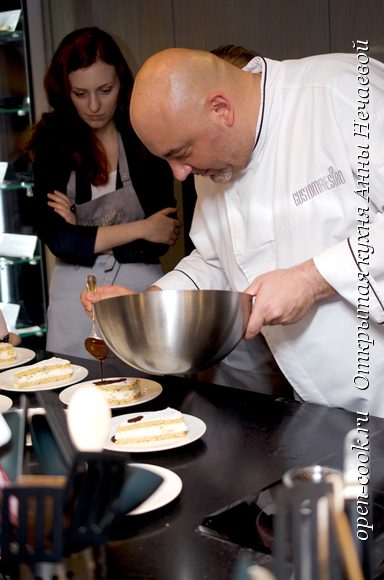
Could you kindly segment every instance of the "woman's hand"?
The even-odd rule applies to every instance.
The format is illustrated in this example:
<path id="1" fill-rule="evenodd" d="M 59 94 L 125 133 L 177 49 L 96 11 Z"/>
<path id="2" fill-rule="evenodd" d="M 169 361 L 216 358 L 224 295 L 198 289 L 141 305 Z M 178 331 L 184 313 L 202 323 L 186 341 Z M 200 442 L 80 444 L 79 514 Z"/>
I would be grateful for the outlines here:
<path id="1" fill-rule="evenodd" d="M 177 212 L 177 208 L 168 207 L 150 216 L 144 220 L 144 233 L 143 238 L 150 242 L 167 244 L 173 246 L 177 241 L 182 225 L 178 219 L 168 217 L 168 215 Z"/>
<path id="2" fill-rule="evenodd" d="M 179 220 L 167 216 L 176 212 L 177 208 L 167 207 L 143 220 L 108 226 L 102 226 L 98 227 L 94 248 L 94 254 L 110 252 L 113 248 L 138 240 L 146 240 L 155 243 L 159 243 L 171 245 L 175 244 L 179 235 L 182 224 Z"/>
<path id="3" fill-rule="evenodd" d="M 75 213 L 73 213 L 71 209 L 72 205 L 67 195 L 55 190 L 54 193 L 48 193 L 47 196 L 52 201 L 48 201 L 48 206 L 53 207 L 54 211 L 64 218 L 66 222 L 73 225 L 77 225 L 77 218 Z"/>
<path id="4" fill-rule="evenodd" d="M 13 345 L 13 346 L 17 346 L 21 344 L 22 340 L 20 336 L 19 335 L 12 332 L 9 332 L 9 343 Z"/>

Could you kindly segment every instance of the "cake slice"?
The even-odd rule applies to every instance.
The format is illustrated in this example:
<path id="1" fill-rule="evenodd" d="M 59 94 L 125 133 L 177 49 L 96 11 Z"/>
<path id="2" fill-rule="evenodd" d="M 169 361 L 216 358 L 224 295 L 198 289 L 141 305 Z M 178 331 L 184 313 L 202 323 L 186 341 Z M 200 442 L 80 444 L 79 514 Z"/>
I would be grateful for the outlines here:
<path id="1" fill-rule="evenodd" d="M 13 361 L 16 357 L 16 353 L 12 344 L 5 342 L 0 342 L 0 363 Z"/>
<path id="2" fill-rule="evenodd" d="M 19 388 L 33 387 L 56 382 L 64 381 L 70 378 L 73 374 L 73 369 L 69 360 L 53 357 L 51 359 L 45 360 L 32 365 L 17 373 L 14 374 L 15 380 L 12 387 Z"/>
<path id="3" fill-rule="evenodd" d="M 157 441 L 181 437 L 185 437 L 188 430 L 182 413 L 171 408 L 167 408 L 160 411 L 147 413 L 144 415 L 139 414 L 118 425 L 116 430 L 116 434 L 112 439 L 113 442 L 119 445 Z"/>
<path id="4" fill-rule="evenodd" d="M 141 383 L 139 378 L 118 378 L 116 379 L 108 379 L 92 383 L 92 385 L 100 389 L 104 394 L 109 405 L 121 405 L 130 403 L 138 399 L 141 395 Z"/>

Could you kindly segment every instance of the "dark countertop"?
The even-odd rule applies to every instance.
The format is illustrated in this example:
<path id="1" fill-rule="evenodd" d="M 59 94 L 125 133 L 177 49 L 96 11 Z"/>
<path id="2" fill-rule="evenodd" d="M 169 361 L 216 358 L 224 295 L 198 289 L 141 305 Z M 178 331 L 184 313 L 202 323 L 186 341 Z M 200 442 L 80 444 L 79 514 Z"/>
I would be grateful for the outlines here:
<path id="1" fill-rule="evenodd" d="M 126 454 L 128 461 L 158 465 L 171 470 L 180 476 L 183 483 L 181 494 L 168 505 L 146 514 L 122 517 L 115 521 L 107 549 L 108 559 L 108 578 L 115 580 L 130 578 L 164 580 L 233 580 L 235 567 L 241 554 L 247 553 L 253 563 L 267 564 L 271 557 L 266 554 L 206 535 L 197 529 L 205 517 L 279 480 L 288 469 L 294 466 L 304 466 L 316 463 L 338 468 L 343 468 L 343 441 L 347 432 L 356 427 L 356 414 L 339 409 L 280 399 L 237 389 L 229 388 L 175 376 L 157 377 L 141 374 L 124 364 L 104 365 L 104 376 L 145 376 L 160 383 L 164 388 L 160 396 L 144 404 L 122 409 L 119 414 L 156 410 L 170 406 L 201 419 L 206 423 L 207 431 L 200 440 L 185 446 L 160 452 Z M 370 439 L 371 473 L 372 490 L 384 490 L 384 420 L 371 416 L 368 425 Z M 98 362 L 71 358 L 72 362 L 86 367 L 90 372 L 86 380 L 99 378 Z M 13 397 L 17 404 L 17 394 L 3 392 Z M 38 359 L 45 358 L 46 353 L 38 353 Z"/>

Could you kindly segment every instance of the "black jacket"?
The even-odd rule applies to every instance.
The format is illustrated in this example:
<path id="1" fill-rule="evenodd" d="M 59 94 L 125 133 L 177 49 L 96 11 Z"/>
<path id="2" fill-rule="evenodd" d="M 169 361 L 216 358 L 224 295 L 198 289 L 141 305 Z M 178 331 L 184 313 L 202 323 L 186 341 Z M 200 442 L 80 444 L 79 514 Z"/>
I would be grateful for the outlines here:
<path id="1" fill-rule="evenodd" d="M 34 174 L 34 202 L 36 227 L 38 236 L 49 248 L 54 255 L 68 262 L 81 265 L 92 266 L 95 257 L 93 252 L 98 226 L 74 226 L 68 223 L 51 208 L 47 204 L 47 194 L 56 190 L 66 193 L 67 185 L 73 164 L 72 160 L 57 143 L 57 137 L 52 135 L 47 131 L 46 147 L 37 154 L 33 168 Z M 173 194 L 173 178 L 171 170 L 166 162 L 154 156 L 142 146 L 133 129 L 129 130 L 121 134 L 127 158 L 131 180 L 146 217 L 166 207 L 175 207 L 176 203 Z M 121 263 L 136 262 L 157 263 L 158 257 L 166 253 L 169 248 L 167 244 L 157 244 L 143 240 L 137 240 L 128 244 L 113 249 L 114 256 Z M 82 182 L 78 170 L 76 182 L 76 203 L 83 203 L 91 199 L 91 185 Z M 119 188 L 119 176 L 117 186 Z"/>

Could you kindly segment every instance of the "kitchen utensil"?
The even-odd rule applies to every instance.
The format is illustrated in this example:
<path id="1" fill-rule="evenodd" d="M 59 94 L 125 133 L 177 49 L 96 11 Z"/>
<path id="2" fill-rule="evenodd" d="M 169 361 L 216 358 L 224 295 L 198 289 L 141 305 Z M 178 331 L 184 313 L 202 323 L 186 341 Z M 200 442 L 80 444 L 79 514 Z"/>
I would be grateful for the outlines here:
<path id="1" fill-rule="evenodd" d="M 62 461 L 54 460 L 55 474 L 68 475 L 66 506 L 70 503 L 73 516 L 69 541 L 73 542 L 73 535 L 90 544 L 103 542 L 108 531 L 102 518 L 106 517 L 110 525 L 115 515 L 125 513 L 139 505 L 157 489 L 163 479 L 158 475 L 128 466 L 124 456 L 104 451 L 100 453 L 89 451 L 77 452 L 72 442 L 67 423 L 67 418 L 57 394 L 52 392 L 37 393 L 39 404 L 45 408 L 47 421 L 53 436 L 53 442 L 43 430 L 37 431 L 32 435 L 38 442 L 38 449 L 43 457 L 46 473 L 51 474 L 51 459 L 46 459 L 46 454 L 50 455 L 56 446 Z M 76 425 L 78 404 L 84 407 L 84 397 L 88 397 L 88 391 L 92 387 L 85 387 L 82 394 L 75 405 L 75 412 L 68 410 L 72 416 L 70 425 L 75 443 L 85 435 L 82 431 L 83 423 Z M 101 429 L 105 418 L 102 412 L 98 414 Z M 100 518 L 99 531 L 95 532 L 96 518 Z M 108 432 L 110 419 L 108 418 L 104 427 Z M 108 406 L 105 411 L 110 414 Z M 95 422 L 92 429 L 96 429 Z M 59 471 L 64 467 L 65 471 Z M 131 480 L 133 473 L 135 477 Z"/>
<path id="2" fill-rule="evenodd" d="M 3 489 L 3 498 L 1 512 L 1 558 L 4 565 L 22 562 L 31 563 L 42 561 L 58 562 L 61 557 L 63 542 L 62 534 L 63 518 L 63 487 L 67 478 L 32 476 L 23 475 L 23 467 L 27 411 L 29 404 L 26 395 L 21 395 L 19 411 L 6 414 L 13 418 L 18 417 L 19 423 L 15 430 L 15 424 L 11 420 L 16 453 L 16 459 L 11 457 L 14 468 L 13 473 L 9 472 L 12 486 Z"/>
<path id="3" fill-rule="evenodd" d="M 341 477 L 334 474 L 327 476 L 327 481 L 331 483 L 333 487 L 333 492 L 330 498 L 330 512 L 335 526 L 338 543 L 347 575 L 348 580 L 364 580 L 364 575 L 361 566 L 349 523 L 347 515 L 344 510 L 343 482 Z"/>
<path id="4" fill-rule="evenodd" d="M 18 477 L 22 474 L 24 458 L 25 441 L 26 431 L 26 421 L 28 405 L 29 405 L 27 395 L 21 395 L 20 402 L 20 409 L 6 412 L 3 416 L 4 420 L 12 434 L 11 438 L 0 450 L 0 463 L 11 482 L 15 482 Z"/>
<path id="5" fill-rule="evenodd" d="M 102 391 L 96 387 L 89 386 L 79 389 L 72 397 L 68 409 L 67 415 L 69 432 L 72 440 L 79 451 L 102 451 L 109 429 L 109 423 L 112 414 L 105 397 Z"/>
<path id="6" fill-rule="evenodd" d="M 99 360 L 100 365 L 100 369 L 101 381 L 103 380 L 103 372 L 102 361 L 107 357 L 108 353 L 108 349 L 103 339 L 98 336 L 96 332 L 94 310 L 92 310 L 92 319 L 93 323 L 92 332 L 90 336 L 86 338 L 84 344 L 86 349 L 89 354 Z M 97 282 L 97 278 L 93 275 L 88 275 L 86 279 L 86 284 L 88 291 L 92 292 L 96 292 Z"/>
<path id="7" fill-rule="evenodd" d="M 359 451 L 364 451 L 361 447 L 361 443 L 366 444 L 368 437 L 367 435 L 360 435 L 357 429 L 355 429 L 348 432 L 344 440 L 343 473 L 343 482 L 344 486 L 343 491 L 344 495 L 344 499 L 356 502 L 361 490 L 361 485 L 359 481 L 360 473 L 359 475 L 358 467 L 360 462 L 358 457 Z M 370 465 L 366 463 L 368 470 Z"/>
<path id="8" fill-rule="evenodd" d="M 163 479 L 155 474 L 144 475 L 144 481 L 140 476 L 133 487 L 140 486 L 135 499 L 132 487 L 125 491 L 122 502 L 119 498 L 124 486 L 129 482 L 131 471 L 124 457 L 110 453 L 77 452 L 71 442 L 66 424 L 66 416 L 56 393 L 46 392 L 37 394 L 38 401 L 45 410 L 48 424 L 54 436 L 49 448 L 52 452 L 52 443 L 57 444 L 57 450 L 66 460 L 61 466 L 63 474 L 58 476 L 19 476 L 16 483 L 3 490 L 2 514 L 1 554 L 3 565 L 26 563 L 34 568 L 48 562 L 59 562 L 63 557 L 92 545 L 103 546 L 107 542 L 111 525 L 116 516 L 122 513 L 126 506 L 135 507 L 160 485 Z M 22 396 L 22 406 L 26 417 L 26 397 Z M 17 455 L 25 446 L 17 445 Z M 39 451 L 42 455 L 45 451 L 40 447 Z M 104 422 L 108 425 L 108 416 Z M 99 422 L 103 420 L 98 414 Z M 49 469 L 51 463 L 46 461 Z"/>
<path id="9" fill-rule="evenodd" d="M 295 580 L 326 580 L 345 577 L 349 580 L 364 580 L 364 577 L 346 512 L 344 510 L 343 479 L 341 473 L 324 473 L 330 468 L 323 468 L 324 475 L 318 483 L 312 482 L 306 478 L 307 484 L 303 484 L 303 477 L 299 478 L 295 485 L 281 487 L 278 494 L 276 545 L 277 577 L 281 580 L 289 580 L 293 567 Z M 309 468 L 301 468 L 302 472 Z M 329 526 L 331 520 L 334 526 Z M 296 472 L 301 471 L 297 467 Z M 345 573 L 342 573 L 342 565 Z"/>
<path id="10" fill-rule="evenodd" d="M 33 476 L 23 478 L 17 485 L 3 489 L 1 549 L 2 563 L 7 564 L 24 562 L 30 564 L 42 562 L 59 562 L 62 557 L 82 550 L 88 546 L 103 545 L 107 542 L 110 528 L 115 517 L 119 514 L 120 502 L 119 496 L 124 483 L 129 478 L 129 469 L 124 459 L 113 454 L 87 453 L 78 453 L 67 477 Z M 17 516 L 11 509 L 17 500 Z"/>
<path id="11" fill-rule="evenodd" d="M 305 467 L 295 467 L 285 472 L 282 478 L 282 482 L 286 487 L 291 488 L 301 485 L 314 484 L 327 481 L 327 476 L 333 474 L 342 475 L 341 471 L 337 469 L 325 466 L 317 465 L 312 465 Z"/>
<path id="12" fill-rule="evenodd" d="M 294 580 L 325 580 L 324 575 L 320 576 L 324 569 L 324 563 L 332 561 L 332 565 L 341 567 L 338 561 L 334 562 L 334 554 L 329 532 L 327 535 L 326 554 L 324 554 L 324 523 L 323 512 L 318 510 L 318 501 L 332 492 L 332 484 L 322 482 L 317 484 L 300 485 L 290 488 L 283 486 L 277 490 L 277 511 L 275 530 L 276 577 L 280 580 L 290 580 L 294 571 Z M 334 578 L 339 578 L 336 572 Z"/>
<path id="13" fill-rule="evenodd" d="M 74 461 L 76 453 L 76 449 L 71 440 L 68 429 L 66 415 L 57 394 L 51 391 L 44 391 L 42 392 L 37 392 L 36 394 L 39 405 L 45 409 L 47 421 L 56 442 L 60 450 L 64 463 L 69 471 L 70 470 Z"/>
<path id="14" fill-rule="evenodd" d="M 268 569 L 264 567 L 257 565 L 253 565 L 248 568 L 247 571 L 250 580 L 277 580 L 275 575 Z"/>
<path id="15" fill-rule="evenodd" d="M 34 453 L 42 470 L 45 475 L 61 475 L 66 476 L 68 473 L 68 466 L 63 457 L 60 449 L 50 429 L 45 415 L 36 414 L 31 417 L 29 425 Z"/>
<path id="16" fill-rule="evenodd" d="M 1 413 L 0 414 L 0 447 L 4 446 L 5 445 L 10 441 L 12 434 L 11 430 L 8 424 Z"/>
<path id="17" fill-rule="evenodd" d="M 3 489 L 1 552 L 1 558 L 4 565 L 26 562 L 30 564 L 43 561 L 57 562 L 61 559 L 63 550 L 63 491 L 62 482 L 57 486 L 51 486 L 52 478 L 48 478 L 47 485 L 18 485 Z M 17 524 L 12 517 L 12 505 L 14 501 L 18 501 Z"/>
<path id="18" fill-rule="evenodd" d="M 34 452 L 45 475 L 67 476 L 69 471 L 62 457 L 60 449 L 57 444 L 48 425 L 45 415 L 34 415 L 31 419 L 30 427 Z M 129 465 L 129 471 L 130 476 L 125 480 L 120 496 L 119 514 L 124 515 L 139 506 L 153 494 L 158 488 L 163 480 L 161 475 L 148 471 L 146 464 L 142 468 L 137 465 Z"/>
<path id="19" fill-rule="evenodd" d="M 129 475 L 129 468 L 123 457 L 112 453 L 78 452 L 68 478 L 65 501 L 65 513 L 70 523 L 66 536 L 67 549 L 68 553 L 79 551 L 84 548 L 91 545 L 104 545 L 108 540 L 110 528 L 114 519 L 120 512 L 120 496 L 123 486 Z"/>
<path id="20" fill-rule="evenodd" d="M 345 503 L 344 509 L 347 515 L 357 551 L 363 570 L 365 577 L 370 578 L 372 575 L 372 561 L 370 551 L 370 542 L 361 541 L 358 536 L 357 518 L 358 498 L 362 491 L 361 476 L 359 471 L 360 459 L 367 460 L 364 464 L 365 468 L 370 471 L 369 460 L 368 431 L 361 427 L 360 430 L 355 429 L 348 432 L 344 440 L 343 475 L 343 492 Z M 368 485 L 365 485 L 364 493 L 368 496 Z M 368 506 L 369 513 L 372 513 L 371 506 Z M 369 496 L 365 500 L 369 504 Z M 366 453 L 363 451 L 368 448 Z"/>
<path id="21" fill-rule="evenodd" d="M 128 295 L 103 300 L 94 304 L 95 318 L 101 333 L 107 345 L 122 360 L 136 369 L 153 374 L 185 374 L 198 372 L 212 366 L 221 360 L 233 350 L 244 334 L 252 306 L 252 298 L 249 294 L 227 291 L 205 290 L 186 290 L 182 291 L 163 291 Z"/>

